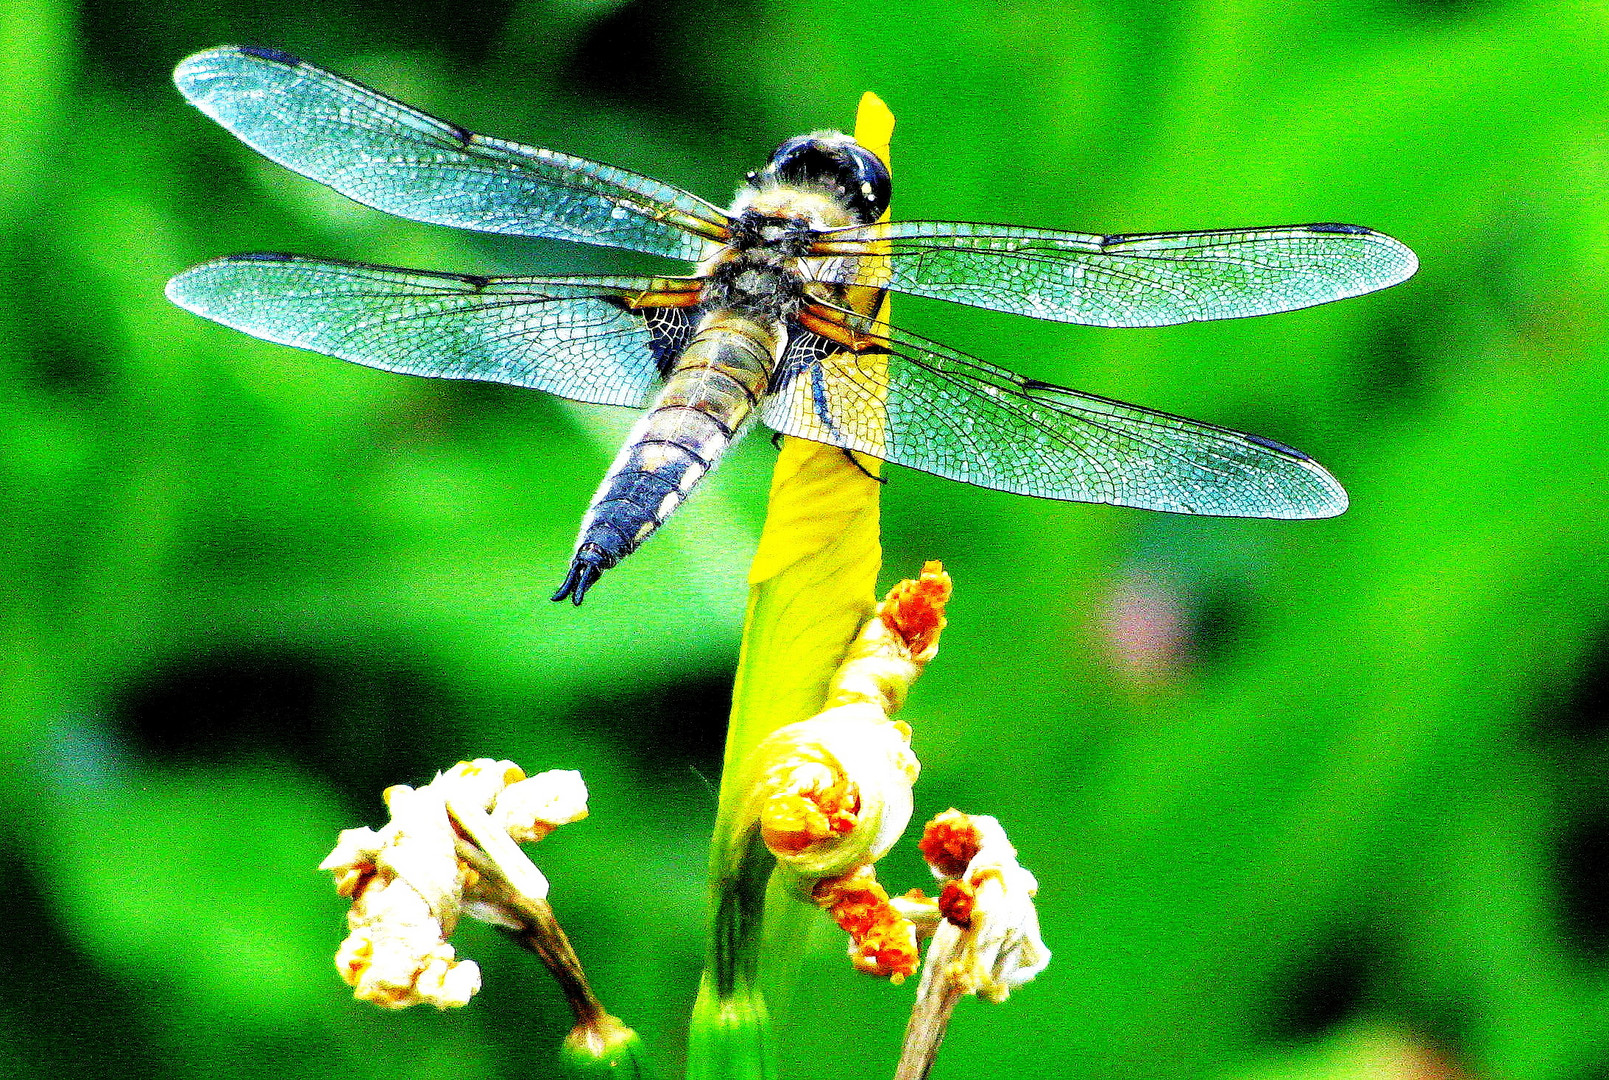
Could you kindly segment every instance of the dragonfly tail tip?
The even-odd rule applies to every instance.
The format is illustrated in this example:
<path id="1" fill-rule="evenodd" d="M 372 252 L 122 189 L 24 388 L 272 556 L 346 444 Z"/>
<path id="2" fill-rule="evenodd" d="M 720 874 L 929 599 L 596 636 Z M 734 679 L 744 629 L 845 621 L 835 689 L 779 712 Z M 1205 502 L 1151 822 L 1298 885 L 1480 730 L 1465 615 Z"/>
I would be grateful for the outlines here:
<path id="1" fill-rule="evenodd" d="M 594 563 L 578 556 L 574 561 L 562 585 L 551 598 L 553 602 L 559 602 L 568 597 L 575 606 L 580 606 L 587 591 L 601 577 L 602 569 Z"/>

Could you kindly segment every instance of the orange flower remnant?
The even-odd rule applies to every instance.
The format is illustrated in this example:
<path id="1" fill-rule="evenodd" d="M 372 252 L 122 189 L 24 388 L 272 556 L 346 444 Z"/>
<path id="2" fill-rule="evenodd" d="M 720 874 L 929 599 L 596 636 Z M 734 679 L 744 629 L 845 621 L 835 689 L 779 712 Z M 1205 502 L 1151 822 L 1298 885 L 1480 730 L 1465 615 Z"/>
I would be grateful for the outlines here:
<path id="1" fill-rule="evenodd" d="M 828 792 L 801 794 L 792 793 L 773 796 L 762 809 L 760 824 L 764 841 L 770 850 L 779 855 L 795 855 L 819 841 L 850 832 L 856 823 L 859 800 L 851 795 L 841 784 Z"/>
<path id="2" fill-rule="evenodd" d="M 895 911 L 885 889 L 877 882 L 873 867 L 868 864 L 835 878 L 826 878 L 817 883 L 811 895 L 817 905 L 825 909 L 851 938 L 849 954 L 856 969 L 866 974 L 888 978 L 897 985 L 916 971 L 919 961 L 915 925 Z"/>
<path id="3" fill-rule="evenodd" d="M 977 855 L 983 842 L 981 834 L 968 815 L 952 807 L 928 822 L 919 845 L 921 853 L 933 868 L 945 878 L 959 878 Z"/>
<path id="4" fill-rule="evenodd" d="M 915 659 L 927 660 L 936 647 L 938 635 L 946 625 L 944 609 L 953 592 L 952 580 L 939 561 L 927 561 L 917 579 L 902 581 L 891 589 L 882 606 L 881 617 L 886 625 L 900 637 Z"/>
<path id="5" fill-rule="evenodd" d="M 943 917 L 960 928 L 966 929 L 971 927 L 973 913 L 976 903 L 976 887 L 970 883 L 962 880 L 955 880 L 945 885 L 938 899 L 938 908 Z"/>

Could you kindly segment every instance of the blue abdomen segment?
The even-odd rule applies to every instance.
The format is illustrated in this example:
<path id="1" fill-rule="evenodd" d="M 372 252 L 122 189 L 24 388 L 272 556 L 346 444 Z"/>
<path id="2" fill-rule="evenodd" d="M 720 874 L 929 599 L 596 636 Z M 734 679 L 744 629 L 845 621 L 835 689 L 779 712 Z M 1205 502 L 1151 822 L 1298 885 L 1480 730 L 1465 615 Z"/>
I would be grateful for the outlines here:
<path id="1" fill-rule="evenodd" d="M 661 432 L 649 432 L 644 439 L 629 441 L 597 494 L 585 520 L 566 586 L 577 604 L 592 581 L 638 548 L 676 509 L 713 463 L 677 438 L 660 438 Z M 655 427 L 684 426 L 689 418 L 661 416 L 658 410 L 648 415 Z M 720 451 L 730 444 L 730 439 L 710 431 L 711 438 L 700 440 L 707 451 L 715 448 L 714 439 L 720 439 Z"/>
<path id="2" fill-rule="evenodd" d="M 597 492 L 583 523 L 568 575 L 553 600 L 569 597 L 577 606 L 600 575 L 637 549 L 679 506 L 740 435 L 754 415 L 775 366 L 781 326 L 727 311 L 706 314 L 651 408 L 633 429 Z"/>

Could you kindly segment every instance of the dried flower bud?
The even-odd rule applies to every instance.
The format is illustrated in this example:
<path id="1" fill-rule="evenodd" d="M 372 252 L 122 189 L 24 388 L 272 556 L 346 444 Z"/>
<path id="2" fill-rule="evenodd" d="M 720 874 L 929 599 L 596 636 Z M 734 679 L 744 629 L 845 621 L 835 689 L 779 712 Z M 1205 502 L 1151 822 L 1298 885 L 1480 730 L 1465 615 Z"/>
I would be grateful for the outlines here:
<path id="1" fill-rule="evenodd" d="M 630 1080 L 638 1080 L 646 1074 L 640 1036 L 614 1016 L 605 1013 L 578 1022 L 565 1039 L 561 1048 L 561 1059 L 573 1076 L 612 1076 Z"/>
<path id="2" fill-rule="evenodd" d="M 518 842 L 535 842 L 541 840 L 559 826 L 581 820 L 587 816 L 587 790 L 580 773 L 575 771 L 552 770 L 511 784 L 497 795 L 491 811 L 494 823 Z"/>
<path id="3" fill-rule="evenodd" d="M 926 826 L 918 848 L 940 879 L 960 877 L 979 851 L 983 838 L 969 816 L 953 808 L 937 816 Z"/>
<path id="4" fill-rule="evenodd" d="M 513 762 L 480 759 L 457 764 L 420 789 L 398 785 L 383 793 L 392 820 L 381 830 L 347 829 L 320 868 L 333 871 L 337 892 L 353 900 L 348 915 L 349 936 L 337 952 L 336 966 L 356 997 L 393 1009 L 425 1002 L 441 1008 L 462 1006 L 480 989 L 480 970 L 472 961 L 458 960 L 448 940 L 463 913 L 506 927 L 524 926 L 524 913 L 512 908 L 501 884 L 509 880 L 522 887 L 521 900 L 541 901 L 548 884 L 510 837 L 510 832 L 538 838 L 560 823 L 585 816 L 585 789 L 577 773 L 553 772 L 529 779 Z M 500 879 L 497 891 L 464 856 L 462 831 L 471 834 Z"/>
<path id="5" fill-rule="evenodd" d="M 506 789 L 526 779 L 526 773 L 512 761 L 481 758 L 458 763 L 435 778 L 430 785 L 442 792 L 444 797 L 461 806 L 472 806 L 484 812 L 489 810 Z"/>
<path id="6" fill-rule="evenodd" d="M 921 848 L 945 886 L 937 904 L 946 921 L 935 933 L 922 986 L 936 980 L 948 980 L 963 993 L 975 994 L 991 1001 L 1003 1001 L 1012 989 L 1030 980 L 1047 965 L 1051 955 L 1041 939 L 1034 899 L 1037 889 L 1037 879 L 1017 862 L 1017 853 L 996 819 L 982 815 L 967 816 L 953 809 L 934 818 L 925 829 Z M 956 861 L 963 853 L 971 856 L 957 871 Z"/>
<path id="7" fill-rule="evenodd" d="M 944 608 L 953 591 L 952 581 L 939 562 L 926 562 L 918 578 L 904 580 L 893 587 L 847 651 L 845 659 L 829 686 L 828 707 L 853 702 L 875 703 L 889 718 L 903 706 L 913 682 L 937 653 L 939 636 L 946 623 Z"/>
<path id="8" fill-rule="evenodd" d="M 756 787 L 759 804 L 757 815 L 766 843 L 781 864 L 800 879 L 801 890 L 816 879 L 840 874 L 885 855 L 907 825 L 912 812 L 911 788 L 920 768 L 908 745 L 908 733 L 868 703 L 841 705 L 808 720 L 780 729 L 761 744 L 756 756 L 767 764 Z"/>
<path id="9" fill-rule="evenodd" d="M 811 893 L 814 902 L 829 912 L 840 927 L 850 935 L 849 956 L 855 968 L 863 973 L 888 978 L 896 985 L 915 972 L 919 961 L 916 928 L 891 901 L 885 889 L 878 883 L 872 866 L 864 865 L 844 875 L 819 881 Z"/>
<path id="10" fill-rule="evenodd" d="M 972 914 L 976 904 L 976 888 L 967 881 L 953 881 L 945 884 L 938 901 L 938 907 L 943 918 L 961 928 L 966 929 L 972 927 Z"/>
<path id="11" fill-rule="evenodd" d="M 884 622 L 899 635 L 914 658 L 925 664 L 936 654 L 939 634 L 947 624 L 944 609 L 953 592 L 953 583 L 939 561 L 927 561 L 917 579 L 903 581 L 891 589 L 879 613 Z"/>
<path id="12" fill-rule="evenodd" d="M 928 822 L 920 847 L 944 887 L 932 912 L 935 924 L 895 1080 L 916 1080 L 927 1077 L 957 1002 L 962 996 L 975 995 L 994 1002 L 1003 1001 L 1014 988 L 1030 980 L 1049 963 L 1050 955 L 1041 938 L 1033 898 L 1038 888 L 1035 878 L 1017 862 L 1015 850 L 994 817 L 966 815 L 952 809 Z M 924 897 L 907 897 L 901 909 L 920 916 L 929 903 Z"/>

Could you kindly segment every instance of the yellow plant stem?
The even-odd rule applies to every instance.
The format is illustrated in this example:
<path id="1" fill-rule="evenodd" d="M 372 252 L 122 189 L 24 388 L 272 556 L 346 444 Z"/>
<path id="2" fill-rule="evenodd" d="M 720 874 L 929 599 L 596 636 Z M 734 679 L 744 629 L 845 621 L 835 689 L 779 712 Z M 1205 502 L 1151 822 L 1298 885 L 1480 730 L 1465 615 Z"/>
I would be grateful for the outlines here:
<path id="1" fill-rule="evenodd" d="M 775 1076 L 765 1003 L 757 983 L 763 924 L 767 921 L 766 890 L 776 862 L 761 840 L 749 797 L 749 759 L 756 746 L 778 728 L 812 717 L 823 707 L 830 679 L 874 607 L 880 558 L 878 462 L 815 442 L 784 437 L 773 477 L 765 526 L 752 567 L 744 631 L 726 745 L 718 813 L 711 855 L 712 921 L 707 960 L 690 1031 L 688 1076 L 697 1080 L 742 1080 Z M 894 118 L 880 99 L 867 92 L 858 110 L 855 138 L 887 163 Z M 881 300 L 878 317 L 887 320 L 887 300 L 873 293 L 867 300 Z M 815 910 L 796 902 L 789 906 L 812 917 Z"/>

